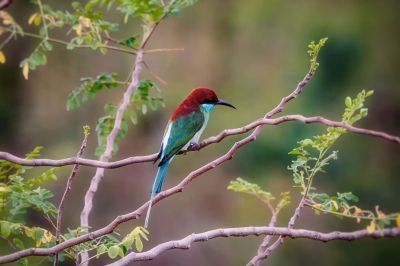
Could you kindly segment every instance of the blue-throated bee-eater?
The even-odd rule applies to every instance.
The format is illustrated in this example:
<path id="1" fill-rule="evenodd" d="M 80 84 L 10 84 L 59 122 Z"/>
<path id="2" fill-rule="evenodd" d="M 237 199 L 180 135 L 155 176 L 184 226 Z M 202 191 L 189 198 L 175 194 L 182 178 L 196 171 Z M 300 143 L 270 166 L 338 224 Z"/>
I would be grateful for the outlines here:
<path id="1" fill-rule="evenodd" d="M 233 105 L 217 97 L 216 93 L 212 90 L 207 88 L 196 88 L 186 97 L 171 116 L 167 125 L 161 145 L 159 154 L 155 161 L 159 160 L 158 171 L 154 183 L 152 187 L 150 201 L 145 220 L 145 228 L 147 228 L 149 220 L 153 198 L 160 192 L 169 166 L 174 157 L 179 151 L 187 149 L 191 145 L 197 145 L 202 134 L 208 122 L 210 114 L 216 105 L 225 105 L 236 109 Z"/>

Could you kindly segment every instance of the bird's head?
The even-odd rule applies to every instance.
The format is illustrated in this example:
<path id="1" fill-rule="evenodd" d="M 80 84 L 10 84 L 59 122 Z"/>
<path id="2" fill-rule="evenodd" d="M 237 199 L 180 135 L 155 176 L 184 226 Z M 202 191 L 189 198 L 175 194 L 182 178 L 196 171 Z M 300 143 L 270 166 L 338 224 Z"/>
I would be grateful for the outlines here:
<path id="1" fill-rule="evenodd" d="M 218 97 L 214 91 L 208 88 L 197 88 L 193 90 L 192 90 L 185 100 L 189 100 L 192 104 L 200 105 L 204 104 L 219 105 L 223 105 L 236 109 L 233 105 L 223 100 L 218 98 Z"/>
<path id="2" fill-rule="evenodd" d="M 185 115 L 194 111 L 199 111 L 202 106 L 213 107 L 216 105 L 224 105 L 236 109 L 233 105 L 228 102 L 218 98 L 215 92 L 208 88 L 200 87 L 192 90 L 191 92 L 178 107 L 171 117 L 171 120 L 174 120 L 182 115 Z"/>

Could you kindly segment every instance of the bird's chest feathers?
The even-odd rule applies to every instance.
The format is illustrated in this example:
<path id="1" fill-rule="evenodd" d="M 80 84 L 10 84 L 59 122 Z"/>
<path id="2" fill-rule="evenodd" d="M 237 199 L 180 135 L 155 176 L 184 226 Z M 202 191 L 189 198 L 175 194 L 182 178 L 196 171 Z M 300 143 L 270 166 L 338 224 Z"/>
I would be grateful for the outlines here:
<path id="1" fill-rule="evenodd" d="M 202 126 L 198 132 L 194 135 L 190 142 L 199 143 L 199 140 L 202 134 L 206 127 L 211 113 L 215 106 L 212 104 L 202 104 L 200 107 L 200 111 L 203 113 L 204 117 L 204 121 Z"/>

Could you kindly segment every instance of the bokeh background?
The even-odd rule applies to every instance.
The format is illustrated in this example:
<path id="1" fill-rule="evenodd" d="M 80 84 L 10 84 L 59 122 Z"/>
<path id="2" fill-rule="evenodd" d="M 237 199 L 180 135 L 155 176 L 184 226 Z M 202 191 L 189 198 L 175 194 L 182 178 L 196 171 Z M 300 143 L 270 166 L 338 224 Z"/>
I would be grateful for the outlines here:
<path id="1" fill-rule="evenodd" d="M 192 88 L 200 85 L 214 88 L 220 96 L 236 105 L 239 109 L 217 108 L 203 137 L 215 135 L 223 129 L 239 127 L 260 117 L 277 104 L 282 97 L 290 93 L 309 68 L 307 44 L 322 37 L 330 37 L 320 56 L 320 67 L 315 77 L 302 95 L 287 106 L 285 114 L 321 115 L 338 120 L 344 108 L 344 96 L 354 96 L 362 89 L 375 89 L 375 95 L 368 100 L 369 116 L 357 125 L 400 135 L 400 94 L 399 89 L 400 49 L 400 1 L 280 1 L 276 0 L 224 1 L 203 0 L 161 25 L 150 42 L 150 48 L 185 48 L 184 52 L 163 53 L 147 55 L 145 59 L 154 71 L 169 83 L 161 88 L 167 107 L 140 117 L 138 126 L 132 126 L 113 161 L 130 156 L 157 152 L 168 116 Z M 75 155 L 81 143 L 83 125 L 90 124 L 92 131 L 85 157 L 95 158 L 96 135 L 94 131 L 97 118 L 104 115 L 103 107 L 106 102 L 119 104 L 124 89 L 103 92 L 94 100 L 73 111 L 67 112 L 65 106 L 68 93 L 80 84 L 79 78 L 113 70 L 127 76 L 134 57 L 109 51 L 106 56 L 85 49 L 69 51 L 60 46 L 48 55 L 48 65 L 31 73 L 29 81 L 25 81 L 18 66 L 20 61 L 30 54 L 38 41 L 25 38 L 9 44 L 4 50 L 8 60 L 5 65 L 0 65 L 0 149 L 22 156 L 36 146 L 44 145 L 43 158 L 63 158 Z M 145 243 L 145 250 L 158 243 L 215 228 L 266 224 L 270 217 L 267 208 L 254 198 L 225 190 L 229 181 L 240 176 L 258 184 L 276 195 L 283 191 L 292 191 L 292 203 L 279 217 L 279 225 L 285 226 L 299 199 L 298 191 L 292 188 L 291 174 L 285 169 L 292 159 L 287 153 L 295 146 L 297 140 L 324 132 L 324 126 L 306 125 L 293 122 L 265 128 L 257 141 L 241 149 L 232 160 L 196 179 L 183 192 L 157 204 L 152 211 L 150 243 Z M 338 141 L 339 159 L 328 168 L 326 174 L 317 176 L 315 183 L 319 190 L 333 194 L 337 191 L 352 191 L 361 198 L 360 206 L 373 209 L 376 204 L 386 213 L 399 211 L 399 146 L 376 138 L 347 134 Z M 271 256 L 267 265 L 400 265 L 399 239 L 392 239 L 321 243 L 308 240 L 286 240 L 284 245 Z M 130 212 L 147 201 L 156 169 L 150 162 L 108 171 L 95 197 L 93 214 L 89 217 L 93 227 L 98 228 L 110 222 L 116 215 Z M 155 260 L 137 265 L 243 265 L 254 255 L 262 237 L 214 240 L 195 244 L 187 251 L 178 250 L 165 252 Z M 226 152 L 232 144 L 243 136 L 236 136 L 197 152 L 176 158 L 170 170 L 164 189 L 175 185 L 191 171 Z M 77 227 L 85 193 L 95 169 L 82 166 L 65 209 L 63 229 Z M 296 227 L 326 231 L 360 229 L 367 225 L 326 215 L 315 216 L 310 209 L 305 209 Z M 35 8 L 26 1 L 16 1 L 8 10 L 20 23 L 29 28 L 26 21 Z M 70 168 L 65 166 L 58 174 L 59 180 L 48 187 L 55 193 L 54 204 L 59 202 Z M 123 235 L 135 226 L 144 223 L 141 219 L 120 226 L 118 232 Z M 122 38 L 135 32 L 139 26 L 132 22 L 124 26 Z M 29 214 L 30 223 L 46 226 L 40 217 Z M 69 1 L 52 1 L 55 7 L 69 6 Z M 93 260 L 92 265 L 101 265 L 107 261 Z M 0 239 L 0 250 L 6 244 Z M 114 20 L 121 21 L 116 12 Z M 150 77 L 145 70 L 143 78 Z"/>

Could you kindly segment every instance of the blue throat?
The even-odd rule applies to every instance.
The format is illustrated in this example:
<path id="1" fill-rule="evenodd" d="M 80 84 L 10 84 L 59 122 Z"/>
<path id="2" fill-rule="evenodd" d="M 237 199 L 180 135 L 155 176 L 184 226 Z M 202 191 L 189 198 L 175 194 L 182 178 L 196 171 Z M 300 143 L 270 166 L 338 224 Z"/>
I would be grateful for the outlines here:
<path id="1" fill-rule="evenodd" d="M 214 104 L 201 104 L 200 109 L 203 113 L 208 113 L 212 112 L 215 106 Z"/>

